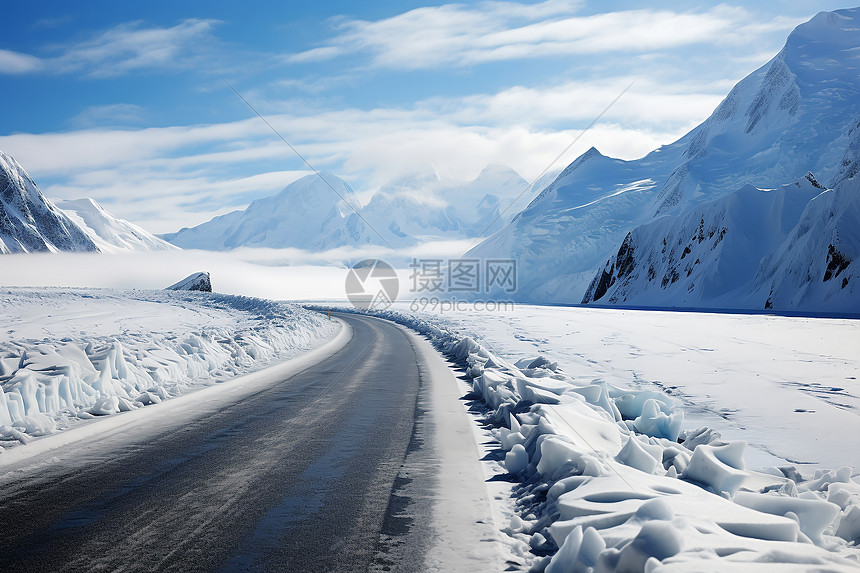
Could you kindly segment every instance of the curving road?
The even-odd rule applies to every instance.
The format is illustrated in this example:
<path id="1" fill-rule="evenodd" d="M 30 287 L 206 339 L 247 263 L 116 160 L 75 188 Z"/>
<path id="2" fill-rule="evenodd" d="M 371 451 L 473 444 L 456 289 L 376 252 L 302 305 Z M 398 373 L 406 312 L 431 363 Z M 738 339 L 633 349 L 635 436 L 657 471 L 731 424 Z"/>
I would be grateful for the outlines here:
<path id="1" fill-rule="evenodd" d="M 62 452 L 68 463 L 45 456 L 43 463 L 0 476 L 0 525 L 4 541 L 0 550 L 0 571 L 365 571 L 378 568 L 406 571 L 419 568 L 424 548 L 413 540 L 426 539 L 421 521 L 398 518 L 398 511 L 410 502 L 398 489 L 403 482 L 431 477 L 397 477 L 409 451 L 425 447 L 417 429 L 421 424 L 420 391 L 425 377 L 411 339 L 397 326 L 377 319 L 346 314 L 337 316 L 351 326 L 354 338 L 323 362 L 207 415 L 192 418 L 181 425 L 124 437 L 115 447 L 111 442 L 70 446 Z"/>

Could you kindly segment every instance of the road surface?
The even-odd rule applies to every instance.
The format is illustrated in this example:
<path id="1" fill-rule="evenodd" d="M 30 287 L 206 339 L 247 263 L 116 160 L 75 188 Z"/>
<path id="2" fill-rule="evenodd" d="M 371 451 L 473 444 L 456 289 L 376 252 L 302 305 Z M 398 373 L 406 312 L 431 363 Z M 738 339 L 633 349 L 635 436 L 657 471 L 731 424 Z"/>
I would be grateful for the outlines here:
<path id="1" fill-rule="evenodd" d="M 0 475 L 0 522 L 4 541 L 0 550 L 0 571 L 317 571 L 420 570 L 429 532 L 419 531 L 430 522 L 402 516 L 405 506 L 426 503 L 403 492 L 432 488 L 432 475 L 401 473 L 409 452 L 429 447 L 417 428 L 427 425 L 419 398 L 426 379 L 411 336 L 389 322 L 346 314 L 338 316 L 351 326 L 354 338 L 327 360 L 215 412 L 160 431 L 148 431 L 120 440 L 121 446 L 80 444 L 62 450 L 69 464 L 46 455 L 35 479 L 32 461 L 27 470 Z"/>

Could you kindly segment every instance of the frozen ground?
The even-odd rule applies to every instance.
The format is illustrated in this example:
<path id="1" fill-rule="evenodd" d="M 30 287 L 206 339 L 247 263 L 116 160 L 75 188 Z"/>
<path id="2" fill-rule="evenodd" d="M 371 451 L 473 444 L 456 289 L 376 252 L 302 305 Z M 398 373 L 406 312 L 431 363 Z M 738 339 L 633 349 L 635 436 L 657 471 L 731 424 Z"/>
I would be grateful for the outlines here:
<path id="1" fill-rule="evenodd" d="M 265 366 L 274 361 L 299 356 L 335 335 L 337 324 L 292 304 L 227 295 L 157 291 L 118 291 L 103 289 L 6 289 L 0 290 L 0 444 L 4 449 L 77 424 L 83 419 L 137 409 Z"/>
<path id="2" fill-rule="evenodd" d="M 860 482 L 854 469 L 858 454 L 856 321 L 522 306 L 509 313 L 413 314 L 402 304 L 397 311 L 382 314 L 424 332 L 439 349 L 464 367 L 472 383 L 472 406 L 497 446 L 486 445 L 488 464 L 498 467 L 492 486 L 511 522 L 505 530 L 525 565 L 547 572 L 597 570 L 602 571 L 855 570 L 860 562 Z"/>

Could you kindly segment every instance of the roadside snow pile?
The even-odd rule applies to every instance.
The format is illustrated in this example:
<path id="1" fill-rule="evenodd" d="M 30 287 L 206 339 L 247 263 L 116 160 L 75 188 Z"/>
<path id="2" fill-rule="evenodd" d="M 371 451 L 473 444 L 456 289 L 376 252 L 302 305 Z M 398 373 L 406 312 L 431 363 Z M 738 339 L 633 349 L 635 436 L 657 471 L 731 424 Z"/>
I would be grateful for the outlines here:
<path id="1" fill-rule="evenodd" d="M 132 410 L 160 402 L 198 387 L 261 368 L 273 361 L 299 355 L 333 334 L 337 327 L 319 315 L 291 304 L 236 296 L 186 292 L 35 289 L 5 289 L 0 292 L 0 363 L 0 446 L 7 447 L 69 426 L 74 420 Z"/>
<path id="2" fill-rule="evenodd" d="M 521 557 L 536 571 L 552 573 L 582 571 L 681 571 L 772 570 L 855 570 L 860 563 L 860 483 L 846 466 L 834 472 L 820 470 L 807 480 L 792 466 L 753 471 L 744 468 L 744 441 L 726 443 L 711 429 L 683 430 L 683 415 L 664 394 L 618 387 L 599 380 L 583 379 L 563 373 L 557 365 L 540 356 L 512 363 L 493 354 L 469 337 L 440 327 L 406 313 L 387 311 L 372 314 L 406 325 L 428 337 L 439 350 L 462 365 L 471 380 L 474 397 L 487 405 L 486 418 L 504 453 L 504 464 L 513 482 L 516 511 L 506 532 L 519 543 Z"/>

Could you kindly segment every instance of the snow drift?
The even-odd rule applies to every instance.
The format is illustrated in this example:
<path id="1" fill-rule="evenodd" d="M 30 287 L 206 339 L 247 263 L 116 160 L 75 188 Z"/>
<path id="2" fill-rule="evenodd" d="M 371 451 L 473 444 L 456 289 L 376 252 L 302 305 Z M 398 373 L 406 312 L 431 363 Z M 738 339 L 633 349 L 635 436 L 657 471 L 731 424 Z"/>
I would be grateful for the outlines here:
<path id="1" fill-rule="evenodd" d="M 188 392 L 198 387 L 262 368 L 273 361 L 297 356 L 334 334 L 337 324 L 295 305 L 237 296 L 167 291 L 117 291 L 90 289 L 67 291 L 56 289 L 5 289 L 0 296 L 0 323 L 7 334 L 0 342 L 0 446 L 7 447 L 72 425 L 76 418 L 87 418 L 140 408 Z"/>
<path id="2" fill-rule="evenodd" d="M 498 356 L 469 337 L 405 313 L 388 311 L 372 313 L 408 326 L 428 337 L 440 351 L 459 364 L 472 384 L 471 398 L 484 404 L 485 421 L 497 439 L 511 480 L 515 514 L 504 531 L 518 542 L 522 558 L 531 563 L 531 570 L 551 573 L 581 571 L 707 571 L 784 569 L 850 571 L 860 565 L 860 485 L 850 468 L 819 470 L 805 478 L 792 465 L 753 471 L 744 465 L 744 441 L 724 442 L 718 433 L 707 428 L 684 430 L 683 415 L 668 396 L 658 392 L 622 387 L 566 373 L 544 357 L 532 357 L 511 362 Z"/>

